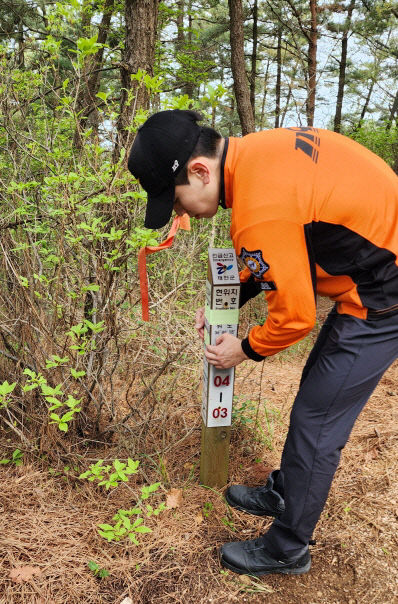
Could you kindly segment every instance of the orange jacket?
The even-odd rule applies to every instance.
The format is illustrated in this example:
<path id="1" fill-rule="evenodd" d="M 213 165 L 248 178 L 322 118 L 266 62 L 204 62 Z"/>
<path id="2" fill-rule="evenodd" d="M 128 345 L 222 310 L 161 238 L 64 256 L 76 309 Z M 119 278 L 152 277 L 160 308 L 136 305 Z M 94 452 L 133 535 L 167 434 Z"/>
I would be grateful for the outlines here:
<path id="1" fill-rule="evenodd" d="M 264 290 L 268 304 L 268 318 L 264 325 L 254 327 L 242 345 L 247 355 L 257 360 L 276 353 L 302 339 L 315 324 L 316 293 L 336 300 L 338 312 L 362 318 L 385 311 L 398 310 L 398 178 L 383 160 L 354 141 L 334 132 L 313 128 L 288 128 L 260 132 L 229 140 L 224 169 L 225 206 L 232 208 L 231 235 L 236 252 L 247 266 L 241 275 L 242 281 L 256 281 L 256 287 Z"/>

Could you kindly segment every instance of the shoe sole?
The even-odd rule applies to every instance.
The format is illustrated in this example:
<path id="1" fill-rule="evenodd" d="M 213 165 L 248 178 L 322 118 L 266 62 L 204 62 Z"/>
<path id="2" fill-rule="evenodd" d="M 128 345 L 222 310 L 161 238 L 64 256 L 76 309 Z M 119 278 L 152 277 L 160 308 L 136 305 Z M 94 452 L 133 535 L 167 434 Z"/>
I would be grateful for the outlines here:
<path id="1" fill-rule="evenodd" d="M 259 572 L 253 572 L 236 567 L 231 564 L 227 562 L 220 555 L 220 561 L 223 566 L 229 569 L 238 574 L 259 577 L 264 575 L 273 574 L 299 575 L 309 572 L 311 565 L 311 558 L 306 565 L 301 567 L 295 568 L 273 568 L 275 569 Z"/>
<path id="2" fill-rule="evenodd" d="M 265 511 L 263 512 L 255 510 L 251 510 L 238 505 L 234 501 L 230 500 L 227 494 L 224 494 L 225 498 L 228 504 L 229 505 L 234 508 L 252 515 L 259 516 L 269 516 L 277 518 L 277 517 L 281 515 L 281 512 L 278 513 L 269 511 Z"/>

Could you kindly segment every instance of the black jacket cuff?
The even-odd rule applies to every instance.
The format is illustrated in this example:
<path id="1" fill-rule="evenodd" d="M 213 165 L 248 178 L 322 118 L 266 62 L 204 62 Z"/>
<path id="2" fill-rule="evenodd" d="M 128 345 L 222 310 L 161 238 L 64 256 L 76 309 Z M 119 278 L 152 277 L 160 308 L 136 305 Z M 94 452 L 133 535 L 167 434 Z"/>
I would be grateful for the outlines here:
<path id="1" fill-rule="evenodd" d="M 266 357 L 261 355 L 260 355 L 253 350 L 249 342 L 249 338 L 246 338 L 242 340 L 241 345 L 243 352 L 251 359 L 257 362 L 263 361 Z"/>

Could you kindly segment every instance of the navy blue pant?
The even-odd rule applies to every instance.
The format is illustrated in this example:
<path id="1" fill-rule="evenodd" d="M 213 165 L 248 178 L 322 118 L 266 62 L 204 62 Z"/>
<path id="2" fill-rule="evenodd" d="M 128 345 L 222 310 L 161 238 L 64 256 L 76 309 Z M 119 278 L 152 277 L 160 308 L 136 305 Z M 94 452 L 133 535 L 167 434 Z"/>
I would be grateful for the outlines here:
<path id="1" fill-rule="evenodd" d="M 398 314 L 365 320 L 344 314 L 339 314 L 333 309 L 327 318 L 304 368 L 299 390 L 292 409 L 290 425 L 281 460 L 281 468 L 275 488 L 284 496 L 286 509 L 283 515 L 274 522 L 264 538 L 266 548 L 276 556 L 293 555 L 308 544 L 325 503 L 335 471 L 338 465 L 341 451 L 347 441 L 355 421 L 385 371 L 398 356 Z"/>

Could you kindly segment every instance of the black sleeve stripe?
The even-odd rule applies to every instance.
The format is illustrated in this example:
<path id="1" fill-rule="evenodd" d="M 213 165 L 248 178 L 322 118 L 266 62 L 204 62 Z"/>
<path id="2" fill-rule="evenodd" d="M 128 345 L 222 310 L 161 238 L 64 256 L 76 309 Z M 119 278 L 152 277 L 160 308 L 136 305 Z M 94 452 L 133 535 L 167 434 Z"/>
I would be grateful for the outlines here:
<path id="1" fill-rule="evenodd" d="M 254 277 L 251 275 L 247 282 L 242 282 L 240 288 L 240 294 L 239 309 L 249 300 L 257 296 L 261 291 L 261 283 L 254 281 Z"/>
<path id="2" fill-rule="evenodd" d="M 304 229 L 307 251 L 309 260 L 311 276 L 313 289 L 314 293 L 315 302 L 316 304 L 316 298 L 317 284 L 316 275 L 315 256 L 312 243 L 312 223 L 307 223 L 309 224 L 304 225 Z"/>
<path id="3" fill-rule="evenodd" d="M 253 350 L 249 342 L 249 338 L 246 338 L 242 340 L 241 344 L 243 352 L 251 359 L 257 362 L 263 361 L 266 357 L 261 355 L 260 355 Z"/>

